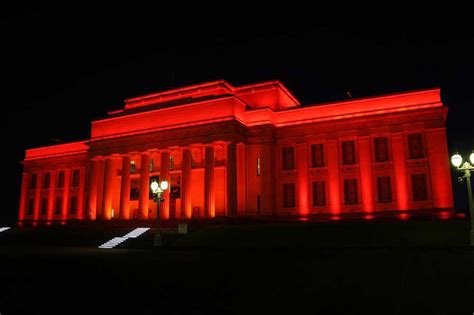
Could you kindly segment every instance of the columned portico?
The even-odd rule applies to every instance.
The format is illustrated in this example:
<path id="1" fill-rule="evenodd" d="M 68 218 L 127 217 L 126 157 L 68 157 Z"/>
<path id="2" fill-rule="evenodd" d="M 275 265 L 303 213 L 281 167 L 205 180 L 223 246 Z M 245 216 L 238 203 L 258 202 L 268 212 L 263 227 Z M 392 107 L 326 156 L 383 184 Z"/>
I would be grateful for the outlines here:
<path id="1" fill-rule="evenodd" d="M 170 156 L 170 152 L 167 150 L 162 150 L 161 152 L 160 175 L 160 181 L 166 180 L 166 181 L 170 182 L 169 171 Z M 161 203 L 161 218 L 165 219 L 169 219 L 170 215 L 169 191 L 169 189 L 168 188 L 162 195 L 163 199 L 164 197 L 164 202 Z"/>
<path id="2" fill-rule="evenodd" d="M 99 161 L 96 159 L 91 159 L 89 162 L 89 192 L 88 201 L 87 218 L 90 220 L 95 220 L 97 213 L 97 201 L 98 179 L 98 175 Z"/>
<path id="3" fill-rule="evenodd" d="M 141 154 L 140 188 L 139 193 L 139 207 L 140 219 L 149 219 L 149 181 L 150 157 L 148 152 Z"/>
<path id="4" fill-rule="evenodd" d="M 215 217 L 215 199 L 214 178 L 214 167 L 215 163 L 214 150 L 214 146 L 210 145 L 205 146 L 204 177 L 204 197 L 205 217 Z"/>
<path id="5" fill-rule="evenodd" d="M 227 158 L 226 169 L 227 194 L 226 198 L 227 202 L 226 207 L 226 212 L 228 216 L 237 216 L 237 167 L 236 146 L 236 142 L 229 142 L 226 147 Z"/>
<path id="6" fill-rule="evenodd" d="M 130 189 L 131 185 L 130 180 L 130 176 L 131 158 L 128 154 L 122 156 L 122 169 L 120 197 L 120 218 L 126 220 L 130 219 Z"/>
<path id="7" fill-rule="evenodd" d="M 182 172 L 182 201 L 181 206 L 182 204 L 181 218 L 187 218 L 187 219 L 191 218 L 192 212 L 192 197 L 191 193 L 192 175 L 192 159 L 191 150 L 188 148 L 184 148 L 182 151 L 182 164 L 181 168 Z"/>

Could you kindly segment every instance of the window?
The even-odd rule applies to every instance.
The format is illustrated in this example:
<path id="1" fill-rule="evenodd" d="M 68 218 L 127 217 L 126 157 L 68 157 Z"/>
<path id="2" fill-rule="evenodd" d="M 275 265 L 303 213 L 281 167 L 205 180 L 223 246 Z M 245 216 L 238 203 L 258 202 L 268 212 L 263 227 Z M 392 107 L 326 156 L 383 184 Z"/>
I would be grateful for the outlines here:
<path id="1" fill-rule="evenodd" d="M 80 174 L 79 170 L 73 170 L 72 183 L 72 187 L 78 187 L 79 185 L 79 176 Z"/>
<path id="2" fill-rule="evenodd" d="M 131 180 L 130 193 L 130 200 L 139 200 L 139 180 L 137 179 L 133 179 Z"/>
<path id="3" fill-rule="evenodd" d="M 312 186 L 313 198 L 313 206 L 323 206 L 326 204 L 325 195 L 325 182 L 323 181 L 315 181 L 317 182 L 313 182 Z"/>
<path id="4" fill-rule="evenodd" d="M 170 155 L 169 160 L 169 169 L 172 170 L 174 169 L 174 157 Z"/>
<path id="5" fill-rule="evenodd" d="M 423 158 L 424 156 L 424 150 L 423 145 L 422 136 L 421 132 L 416 134 L 412 134 L 408 135 L 409 153 L 409 155 L 410 159 Z"/>
<path id="6" fill-rule="evenodd" d="M 282 150 L 282 159 L 283 169 L 285 170 L 289 170 L 294 168 L 294 148 L 292 147 L 284 147 Z"/>
<path id="7" fill-rule="evenodd" d="M 153 172 L 154 168 L 154 163 L 153 159 L 150 159 L 149 170 L 149 172 Z"/>
<path id="8" fill-rule="evenodd" d="M 76 214 L 77 212 L 77 201 L 78 201 L 76 196 L 72 196 L 74 197 L 71 197 L 70 202 L 70 214 Z"/>
<path id="9" fill-rule="evenodd" d="M 379 203 L 390 202 L 392 201 L 391 186 L 391 181 L 389 176 L 387 177 L 377 177 L 377 183 L 378 201 Z"/>
<path id="10" fill-rule="evenodd" d="M 357 181 L 356 179 L 350 179 L 348 180 L 344 180 L 344 198 L 345 204 L 357 204 L 358 202 Z"/>
<path id="11" fill-rule="evenodd" d="M 58 180 L 57 187 L 59 188 L 63 188 L 64 186 L 64 171 L 60 171 L 58 174 Z"/>
<path id="12" fill-rule="evenodd" d="M 375 160 L 378 162 L 388 161 L 389 160 L 388 151 L 388 141 L 387 137 L 380 137 L 374 139 L 375 149 Z"/>
<path id="13" fill-rule="evenodd" d="M 50 173 L 48 172 L 44 174 L 46 175 L 45 176 L 43 182 L 43 187 L 44 189 L 48 189 L 50 186 Z"/>
<path id="14" fill-rule="evenodd" d="M 47 198 L 43 198 L 42 200 L 41 207 L 41 215 L 46 215 L 47 213 L 48 204 L 48 200 Z"/>
<path id="15" fill-rule="evenodd" d="M 54 213 L 57 215 L 61 214 L 62 210 L 62 199 L 61 197 L 57 197 L 55 203 L 55 208 Z"/>
<path id="16" fill-rule="evenodd" d="M 260 176 L 261 174 L 261 160 L 259 156 L 257 159 L 257 176 Z"/>
<path id="17" fill-rule="evenodd" d="M 36 189 L 37 181 L 37 174 L 32 174 L 30 181 L 30 189 Z"/>
<path id="18" fill-rule="evenodd" d="M 417 201 L 422 200 L 426 200 L 428 199 L 426 182 L 426 175 L 424 174 L 414 174 L 411 176 L 412 184 L 413 200 Z"/>
<path id="19" fill-rule="evenodd" d="M 353 141 L 344 141 L 343 143 L 342 141 L 343 160 L 343 164 L 347 165 L 356 163 L 355 150 L 355 142 Z"/>
<path id="20" fill-rule="evenodd" d="M 323 144 L 314 144 L 311 146 L 312 166 L 313 167 L 322 167 L 324 166 L 323 149 Z"/>
<path id="21" fill-rule="evenodd" d="M 283 184 L 283 207 L 295 207 L 295 184 L 293 183 L 286 183 L 288 184 Z"/>
<path id="22" fill-rule="evenodd" d="M 34 202 L 35 202 L 34 198 L 30 198 L 28 202 L 28 210 L 27 214 L 29 215 L 33 215 L 34 209 L 34 205 L 35 207 Z"/>
<path id="23" fill-rule="evenodd" d="M 133 174 L 136 172 L 136 166 L 135 161 L 131 161 L 130 166 L 130 173 Z"/>

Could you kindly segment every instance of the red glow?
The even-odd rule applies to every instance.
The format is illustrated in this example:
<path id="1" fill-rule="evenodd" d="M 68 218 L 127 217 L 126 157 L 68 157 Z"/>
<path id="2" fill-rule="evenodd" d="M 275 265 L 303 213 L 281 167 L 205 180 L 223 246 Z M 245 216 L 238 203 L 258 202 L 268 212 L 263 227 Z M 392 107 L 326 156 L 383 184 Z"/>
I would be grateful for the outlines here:
<path id="1" fill-rule="evenodd" d="M 447 211 L 442 211 L 444 212 L 439 212 L 438 215 L 440 219 L 445 220 L 451 218 L 451 213 Z"/>
<path id="2" fill-rule="evenodd" d="M 23 222 L 17 222 L 17 226 L 19 227 L 23 227 L 24 223 L 23 225 Z"/>
<path id="3" fill-rule="evenodd" d="M 224 81 L 216 81 L 128 99 L 123 109 L 111 112 L 108 118 L 92 122 L 91 140 L 26 150 L 18 220 L 97 219 L 111 220 L 114 208 L 114 219 L 152 219 L 156 207 L 149 197 L 149 177 L 154 176 L 175 181 L 174 186 L 180 188 L 180 196 L 170 201 L 169 190 L 164 192 L 161 213 L 163 219 L 175 218 L 188 219 L 197 211 L 201 217 L 254 214 L 263 215 L 284 213 L 293 216 L 301 216 L 300 221 L 307 221 L 310 214 L 330 214 L 330 220 L 339 220 L 347 212 L 360 212 L 365 220 L 373 220 L 375 211 L 432 209 L 450 209 L 453 205 L 445 126 L 447 108 L 441 103 L 439 89 L 428 90 L 322 104 L 304 106 L 278 81 L 267 82 L 235 87 Z M 417 172 L 427 173 L 429 197 L 427 201 L 414 201 L 410 177 Z M 426 156 L 418 161 L 409 157 L 407 133 L 422 132 Z M 355 141 L 357 161 L 354 165 L 343 165 L 341 143 L 346 139 Z M 378 197 L 377 181 L 378 177 L 390 177 L 392 202 L 382 204 Z M 373 137 L 387 137 L 389 161 L 375 161 Z M 358 205 L 348 205 L 344 197 L 344 179 L 357 179 Z M 281 192 L 283 183 L 294 185 L 294 206 L 282 208 Z M 282 170 L 281 155 L 284 146 L 294 148 L 294 164 L 291 170 Z M 324 165 L 313 165 L 311 144 L 323 144 Z M 314 202 L 313 182 L 325 182 L 323 206 Z M 48 188 L 41 186 L 46 173 L 51 174 L 51 183 Z M 74 170 L 80 170 L 79 184 L 72 184 Z M 55 182 L 60 171 L 65 185 L 59 188 Z M 77 200 L 77 214 L 71 214 L 71 200 Z M 37 187 L 28 187 L 33 173 L 37 179 Z M 131 158 L 138 164 L 136 172 L 130 173 Z M 139 196 L 130 201 L 131 183 Z M 42 214 L 43 201 L 48 198 L 47 215 Z M 411 216 L 401 212 L 398 216 L 403 221 Z M 442 219 L 452 216 L 441 212 L 438 216 Z M 57 203 L 61 203 L 60 215 L 56 213 Z M 175 160 L 170 166 L 170 154 Z M 158 166 L 150 170 L 147 165 Z"/>
<path id="4" fill-rule="evenodd" d="M 32 226 L 36 227 L 38 224 L 37 220 L 36 222 L 35 220 L 33 223 L 32 221 Z"/>
<path id="5" fill-rule="evenodd" d="M 66 225 L 66 221 L 62 221 L 61 220 L 60 225 Z"/>
<path id="6" fill-rule="evenodd" d="M 465 219 L 466 217 L 465 213 L 456 213 L 455 217 L 459 219 Z"/>
<path id="7" fill-rule="evenodd" d="M 401 214 L 397 214 L 397 217 L 402 220 L 406 220 L 410 218 L 410 215 L 407 213 L 399 213 Z"/>
<path id="8" fill-rule="evenodd" d="M 47 221 L 46 224 L 48 226 L 52 225 L 52 222 L 51 221 Z"/>

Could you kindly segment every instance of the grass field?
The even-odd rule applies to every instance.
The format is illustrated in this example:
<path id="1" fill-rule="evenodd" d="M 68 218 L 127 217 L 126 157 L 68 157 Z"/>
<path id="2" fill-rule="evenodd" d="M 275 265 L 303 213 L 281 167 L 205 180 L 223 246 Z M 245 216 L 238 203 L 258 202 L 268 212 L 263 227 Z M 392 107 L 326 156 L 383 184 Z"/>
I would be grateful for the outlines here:
<path id="1" fill-rule="evenodd" d="M 132 229 L 124 227 L 106 229 L 102 226 L 63 226 L 15 229 L 0 234 L 0 314 L 41 313 L 87 314 L 92 313 L 115 314 L 256 314 L 279 313 L 296 314 L 303 313 L 316 314 L 472 314 L 474 310 L 474 250 L 468 245 L 468 222 L 464 220 L 445 220 L 378 222 L 337 222 L 333 223 L 240 221 L 190 225 L 190 233 L 169 243 L 164 249 L 152 249 L 154 230 L 140 238 L 126 242 L 118 249 L 106 250 L 96 249 L 99 244 L 111 237 L 123 235 Z"/>

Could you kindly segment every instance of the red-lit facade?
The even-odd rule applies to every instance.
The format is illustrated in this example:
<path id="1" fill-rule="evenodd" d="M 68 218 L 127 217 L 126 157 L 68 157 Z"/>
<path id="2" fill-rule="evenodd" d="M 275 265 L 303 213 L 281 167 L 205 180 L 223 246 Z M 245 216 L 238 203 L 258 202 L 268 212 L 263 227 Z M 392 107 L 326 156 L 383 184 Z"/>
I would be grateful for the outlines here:
<path id="1" fill-rule="evenodd" d="M 156 219 L 157 208 L 150 193 L 150 181 L 156 178 L 169 180 L 171 188 L 165 192 L 161 211 L 162 219 L 205 218 L 219 216 L 273 215 L 286 216 L 331 215 L 334 219 L 346 213 L 358 213 L 370 219 L 378 212 L 451 209 L 453 204 L 445 125 L 447 109 L 440 101 L 440 89 L 434 89 L 383 96 L 304 106 L 278 81 L 235 87 L 224 81 L 216 81 L 125 100 L 125 108 L 108 113 L 106 118 L 92 122 L 90 140 L 27 150 L 24 165 L 19 213 L 19 220 L 125 220 Z"/>

